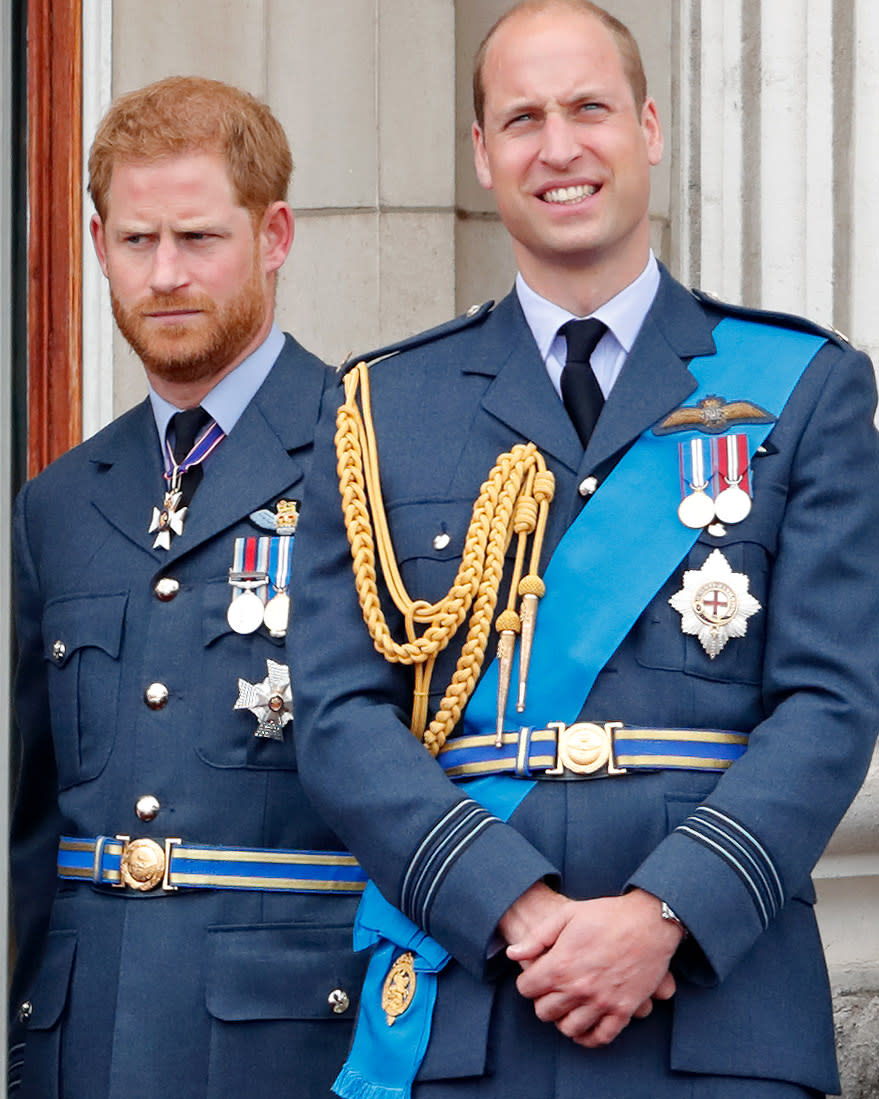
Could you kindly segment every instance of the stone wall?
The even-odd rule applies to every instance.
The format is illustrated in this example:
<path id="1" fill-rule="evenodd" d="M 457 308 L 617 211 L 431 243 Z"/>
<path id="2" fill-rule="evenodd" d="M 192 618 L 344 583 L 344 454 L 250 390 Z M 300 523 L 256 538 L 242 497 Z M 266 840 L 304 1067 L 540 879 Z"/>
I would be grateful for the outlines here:
<path id="1" fill-rule="evenodd" d="M 112 5 L 112 92 L 118 93 L 171 73 L 196 72 L 237 83 L 269 101 L 288 130 L 297 165 L 291 197 L 297 216 L 296 242 L 279 287 L 279 320 L 331 363 L 443 320 L 473 303 L 505 294 L 515 273 L 509 243 L 472 171 L 470 148 L 470 69 L 476 45 L 508 0 L 171 0 L 116 0 Z M 868 0 L 618 0 L 610 8 L 630 24 L 642 44 L 651 91 L 658 102 L 666 136 L 666 161 L 655 172 L 651 215 L 655 250 L 680 278 L 735 301 L 801 313 L 845 331 L 876 358 L 879 351 L 879 263 L 879 204 L 875 200 L 875 152 L 879 143 L 879 4 Z M 846 1099 L 879 1096 L 879 793 L 879 766 L 874 765 L 865 788 L 818 867 L 819 916 L 834 986 Z M 144 393 L 139 364 L 117 342 L 113 401 L 118 412 Z"/>

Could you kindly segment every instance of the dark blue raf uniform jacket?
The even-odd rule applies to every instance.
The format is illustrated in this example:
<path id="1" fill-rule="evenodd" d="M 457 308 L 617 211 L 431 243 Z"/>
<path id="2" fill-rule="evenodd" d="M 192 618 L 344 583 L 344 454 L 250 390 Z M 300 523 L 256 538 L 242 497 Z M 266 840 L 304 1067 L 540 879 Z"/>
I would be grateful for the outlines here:
<path id="1" fill-rule="evenodd" d="M 879 647 L 877 601 L 879 502 L 874 376 L 869 360 L 829 333 L 753 462 L 754 506 L 749 516 L 718 538 L 703 532 L 602 670 L 581 710 L 581 719 L 660 728 L 705 728 L 752 732 L 748 753 L 723 775 L 664 770 L 596 781 L 539 782 L 510 820 L 468 835 L 453 832 L 466 785 L 454 786 L 408 731 L 412 671 L 388 664 L 374 651 L 357 606 L 331 450 L 332 408 L 319 431 L 310 505 L 299 534 L 304 563 L 293 649 L 299 675 L 297 722 L 303 781 L 319 807 L 385 895 L 449 950 L 455 961 L 441 974 L 432 1037 L 419 1077 L 431 1096 L 665 1096 L 658 1066 L 680 1096 L 681 1079 L 762 1078 L 833 1090 L 837 1084 L 828 983 L 815 921 L 810 871 L 866 773 L 878 722 Z M 446 593 L 456 572 L 473 501 L 498 454 L 527 439 L 541 449 L 558 482 L 548 533 L 547 556 L 584 503 L 576 487 L 589 474 L 601 481 L 635 437 L 684 403 L 696 387 L 687 361 L 715 353 L 712 329 L 732 309 L 693 295 L 663 272 L 658 294 L 584 453 L 541 360 L 515 297 L 412 342 L 371 368 L 372 396 L 384 497 L 396 553 L 409 594 L 432 602 Z M 498 918 L 532 883 L 547 876 L 574 898 L 604 897 L 638 885 L 667 901 L 693 933 L 674 961 L 679 985 L 673 1004 L 632 1023 L 608 1049 L 587 1052 L 542 1023 L 514 989 L 512 969 L 493 982 L 487 959 Z M 669 604 L 687 569 L 698 569 L 717 547 L 763 607 L 712 662 Z M 635 570 L 650 550 L 650 535 L 633 511 L 620 520 L 620 548 Z M 433 676 L 433 709 L 448 681 L 458 650 L 453 644 Z M 754 322 L 808 328 L 805 321 L 739 311 Z M 406 873 L 428 900 L 407 910 Z M 399 638 L 403 627 L 388 600 L 384 608 Z M 747 391 L 719 395 L 747 400 Z"/>
<path id="2" fill-rule="evenodd" d="M 209 459 L 181 535 L 168 550 L 154 549 L 146 527 L 163 491 L 161 454 L 148 401 L 54 463 L 20 493 L 15 518 L 17 625 L 21 653 L 15 701 L 23 761 L 13 824 L 12 860 L 18 957 L 13 993 L 11 1078 L 21 1081 L 15 1096 L 74 1099 L 168 1095 L 176 1098 L 325 1096 L 347 1046 L 363 965 L 350 948 L 355 897 L 226 890 L 135 892 L 56 878 L 57 838 L 125 835 L 238 847 L 341 850 L 340 841 L 320 823 L 301 790 L 290 723 L 281 742 L 254 737 L 257 720 L 247 709 L 234 710 L 240 676 L 254 684 L 267 678 L 267 660 L 285 663 L 284 643 L 262 628 L 247 637 L 232 633 L 226 621 L 235 537 L 267 535 L 247 517 L 282 498 L 308 506 L 305 486 L 320 400 L 333 375 L 289 336 L 276 364 L 229 436 Z M 136 818 L 135 802 L 146 793 L 159 799 L 159 815 L 149 823 Z M 144 690 L 155 681 L 168 686 L 168 703 L 158 711 L 145 705 Z M 327 999 L 335 988 L 348 993 L 352 1007 L 336 1015 Z M 155 592 L 161 577 L 179 581 L 179 593 L 163 602 Z"/>

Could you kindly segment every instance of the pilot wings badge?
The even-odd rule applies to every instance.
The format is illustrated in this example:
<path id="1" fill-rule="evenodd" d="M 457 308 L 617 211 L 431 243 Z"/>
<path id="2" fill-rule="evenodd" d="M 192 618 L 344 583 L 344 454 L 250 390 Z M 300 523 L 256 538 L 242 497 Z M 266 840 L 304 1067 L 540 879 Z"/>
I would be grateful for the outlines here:
<path id="1" fill-rule="evenodd" d="M 654 435 L 664 435 L 686 431 L 697 431 L 707 434 L 722 434 L 735 424 L 757 424 L 774 422 L 774 417 L 761 407 L 748 400 L 738 400 L 728 401 L 718 395 L 710 395 L 697 401 L 696 406 L 682 406 L 674 410 L 660 423 L 653 428 Z"/>

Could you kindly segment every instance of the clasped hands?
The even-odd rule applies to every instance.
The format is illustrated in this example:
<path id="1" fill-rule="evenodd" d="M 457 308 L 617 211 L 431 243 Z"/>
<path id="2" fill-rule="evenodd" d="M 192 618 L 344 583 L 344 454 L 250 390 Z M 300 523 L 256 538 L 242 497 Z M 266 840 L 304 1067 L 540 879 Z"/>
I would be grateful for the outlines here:
<path id="1" fill-rule="evenodd" d="M 559 1031 L 583 1047 L 594 1048 L 610 1043 L 633 1018 L 644 1018 L 651 1013 L 653 1001 L 671 999 L 676 986 L 668 965 L 684 933 L 676 923 L 660 918 L 661 900 L 637 888 L 623 895 L 576 902 L 537 882 L 510 907 L 499 922 L 499 930 L 508 944 L 507 955 L 523 968 L 516 982 L 519 992 L 532 1001 L 539 1019 L 554 1023 Z"/>

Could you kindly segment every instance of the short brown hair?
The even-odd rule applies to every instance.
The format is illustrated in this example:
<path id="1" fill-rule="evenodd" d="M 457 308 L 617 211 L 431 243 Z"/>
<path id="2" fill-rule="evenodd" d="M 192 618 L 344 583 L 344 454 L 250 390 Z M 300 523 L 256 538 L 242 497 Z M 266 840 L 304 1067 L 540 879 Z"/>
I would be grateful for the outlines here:
<path id="1" fill-rule="evenodd" d="M 617 45 L 625 73 L 632 90 L 636 108 L 640 111 L 647 97 L 647 84 L 638 44 L 627 26 L 604 9 L 588 0 L 523 0 L 500 17 L 490 29 L 481 43 L 474 60 L 473 83 L 473 93 L 475 116 L 481 129 L 484 124 L 485 91 L 483 81 L 483 73 L 488 47 L 497 30 L 510 19 L 519 14 L 536 14 L 555 7 L 563 7 L 595 18 L 610 32 Z"/>
<path id="2" fill-rule="evenodd" d="M 106 219 L 110 183 L 114 164 L 121 161 L 153 161 L 164 157 L 192 151 L 216 152 L 225 160 L 237 201 L 257 217 L 273 202 L 285 199 L 293 167 L 287 136 L 269 108 L 249 93 L 218 81 L 199 77 L 179 76 L 167 78 L 122 96 L 113 103 L 98 128 L 89 156 L 89 191 L 100 219 Z"/>

